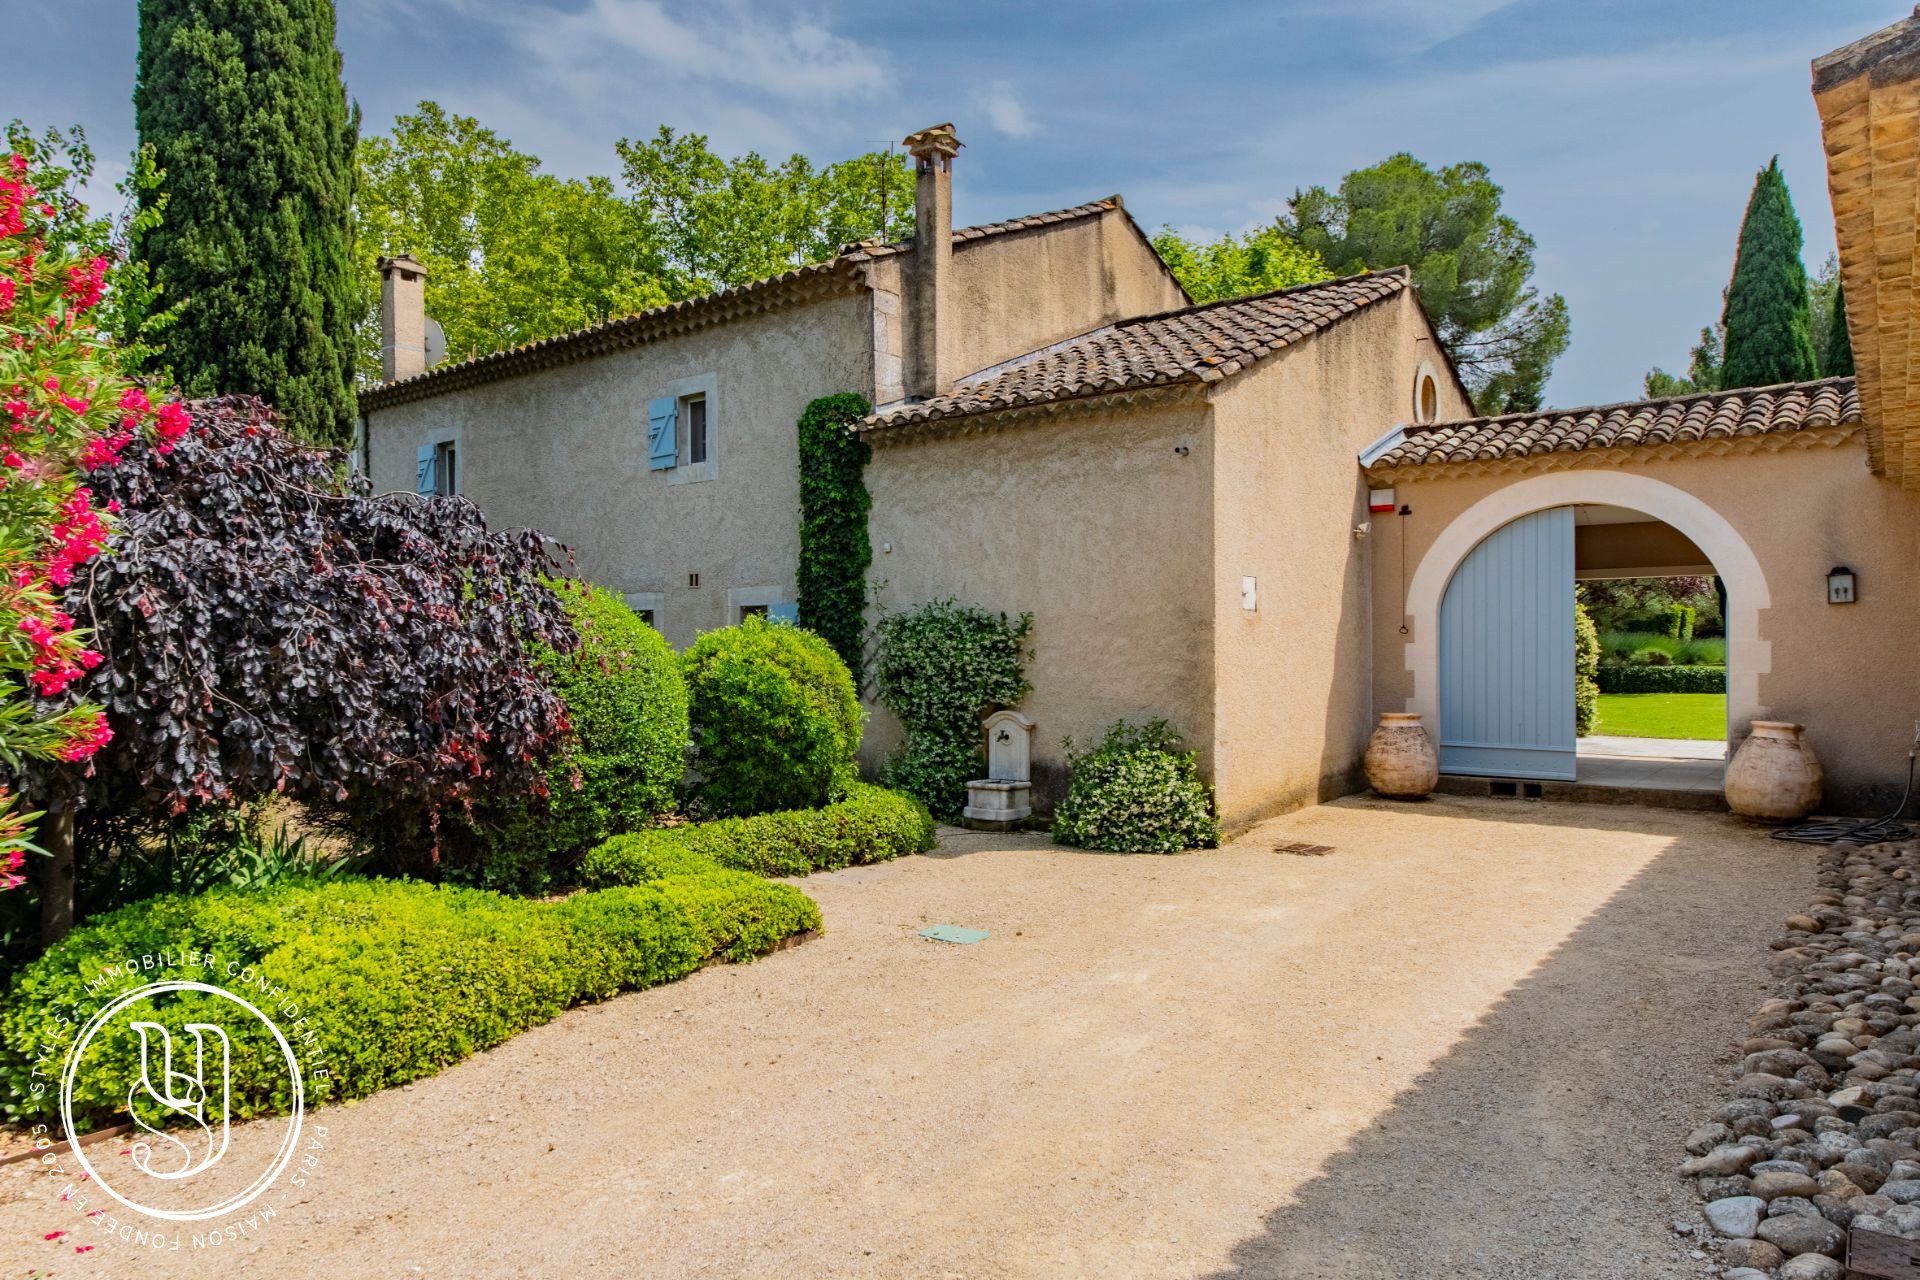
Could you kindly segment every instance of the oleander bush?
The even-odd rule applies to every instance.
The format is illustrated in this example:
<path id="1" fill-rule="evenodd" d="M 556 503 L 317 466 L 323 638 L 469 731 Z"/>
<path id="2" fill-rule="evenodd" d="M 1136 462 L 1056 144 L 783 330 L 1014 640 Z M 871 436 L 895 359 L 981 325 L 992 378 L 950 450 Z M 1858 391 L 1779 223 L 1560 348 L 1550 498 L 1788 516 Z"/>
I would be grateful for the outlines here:
<path id="1" fill-rule="evenodd" d="M 1726 668 L 1722 666 L 1688 665 L 1650 665 L 1631 663 L 1603 662 L 1598 669 L 1599 690 L 1603 693 L 1724 693 L 1726 689 Z"/>
<path id="2" fill-rule="evenodd" d="M 1117 721 L 1093 750 L 1080 754 L 1069 739 L 1065 751 L 1071 774 L 1068 792 L 1055 811 L 1051 837 L 1059 843 L 1106 851 L 1171 853 L 1218 846 L 1221 834 L 1210 787 L 1198 776 L 1195 753 L 1184 750 L 1180 736 L 1162 719 L 1140 726 Z"/>
<path id="3" fill-rule="evenodd" d="M 703 816 L 742 816 L 822 806 L 840 798 L 857 776 L 856 758 L 864 716 L 849 668 L 825 640 L 801 628 L 750 616 L 741 625 L 704 633 L 684 655 L 683 668 L 688 688 L 695 806 Z"/>
<path id="4" fill-rule="evenodd" d="M 98 1003 L 86 987 L 108 965 L 193 947 L 220 957 L 217 967 L 147 970 L 112 991 L 166 976 L 208 981 L 248 997 L 288 1029 L 293 1005 L 315 1035 L 317 1050 L 305 1075 L 308 1105 L 355 1098 L 426 1076 L 556 1016 L 571 1005 L 677 979 L 712 959 L 745 960 L 821 923 L 817 906 L 795 888 L 709 865 L 640 885 L 542 902 L 414 881 L 353 879 L 150 899 L 99 917 L 58 942 L 16 976 L 0 1005 L 0 1111 L 15 1121 L 45 1120 L 57 1111 L 57 1092 L 34 1074 L 36 1057 L 61 1051 L 51 1038 L 72 1030 L 50 1021 L 61 1012 Z M 232 1105 L 235 1119 L 284 1111 L 290 1100 L 279 1051 L 265 1029 L 211 1014 L 232 1008 L 216 997 L 184 992 L 159 1009 L 157 1018 L 181 1043 L 186 1022 L 212 1021 L 227 1028 L 233 1040 Z M 94 1042 L 76 1083 L 75 1116 L 99 1125 L 126 1107 L 128 1080 L 138 1078 L 139 1043 L 125 1020 Z M 278 998 L 242 985 L 254 976 L 283 992 Z"/>
<path id="5" fill-rule="evenodd" d="M 854 783 L 846 800 L 823 808 L 774 813 L 641 831 L 614 837 L 591 851 L 582 866 L 582 880 L 593 887 L 647 883 L 714 865 L 769 876 L 794 876 L 930 851 L 938 843 L 933 819 L 914 797 L 863 783 Z"/>
<path id="6" fill-rule="evenodd" d="M 662 636 L 611 591 L 566 579 L 552 584 L 579 635 L 579 647 L 567 653 L 540 645 L 534 656 L 565 704 L 568 727 L 544 772 L 544 796 L 483 806 L 473 819 L 482 834 L 481 862 L 467 873 L 482 887 L 537 894 L 562 877 L 587 848 L 613 834 L 637 829 L 673 808 L 685 768 L 689 728 L 687 691 L 678 657 Z"/>

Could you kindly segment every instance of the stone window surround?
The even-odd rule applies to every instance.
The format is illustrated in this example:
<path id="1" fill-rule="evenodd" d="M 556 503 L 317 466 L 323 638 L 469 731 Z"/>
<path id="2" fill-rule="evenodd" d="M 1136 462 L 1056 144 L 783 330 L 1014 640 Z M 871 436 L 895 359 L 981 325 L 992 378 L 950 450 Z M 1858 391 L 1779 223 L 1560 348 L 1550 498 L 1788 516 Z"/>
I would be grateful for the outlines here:
<path id="1" fill-rule="evenodd" d="M 622 599 L 628 607 L 636 612 L 650 611 L 652 615 L 652 624 L 657 631 L 661 629 L 663 618 L 662 613 L 667 593 L 654 591 L 634 591 L 624 593 Z"/>
<path id="2" fill-rule="evenodd" d="M 689 397 L 702 396 L 706 402 L 707 457 L 703 463 L 681 463 L 666 471 L 669 486 L 717 479 L 721 436 L 720 423 L 721 415 L 717 392 L 717 374 L 710 372 L 668 382 L 661 394 L 674 400 L 676 412 L 676 457 L 684 457 L 687 449 L 685 416 L 682 406 Z"/>
<path id="3" fill-rule="evenodd" d="M 730 588 L 727 593 L 728 625 L 736 625 L 744 619 L 743 610 L 750 607 L 769 608 L 774 605 L 792 603 L 784 589 L 779 587 L 745 587 L 741 588 Z"/>
<path id="4" fill-rule="evenodd" d="M 455 455 L 455 481 L 452 492 L 455 496 L 463 494 L 468 470 L 469 457 L 464 447 L 462 426 L 455 425 L 431 428 L 421 441 L 421 445 L 437 447 L 444 444 L 452 444 Z"/>

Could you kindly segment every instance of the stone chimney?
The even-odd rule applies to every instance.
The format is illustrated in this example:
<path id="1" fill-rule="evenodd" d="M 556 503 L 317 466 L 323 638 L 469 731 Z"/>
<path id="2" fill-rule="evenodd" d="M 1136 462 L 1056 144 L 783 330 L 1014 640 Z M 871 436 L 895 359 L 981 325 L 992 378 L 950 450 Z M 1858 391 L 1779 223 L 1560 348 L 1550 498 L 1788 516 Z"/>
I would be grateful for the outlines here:
<path id="1" fill-rule="evenodd" d="M 952 239 L 951 179 L 952 161 L 961 146 L 951 124 L 940 124 L 910 134 L 903 143 L 915 162 L 915 234 L 907 284 L 908 355 L 904 389 L 909 399 L 924 399 L 951 394 L 955 381 L 953 327 L 955 320 L 951 307 Z"/>
<path id="2" fill-rule="evenodd" d="M 425 269 L 410 254 L 379 258 L 377 264 L 381 277 L 381 374 L 384 382 L 393 382 L 420 374 L 426 370 L 426 316 L 424 306 Z"/>
<path id="3" fill-rule="evenodd" d="M 1845 303 L 1872 468 L 1910 491 L 1920 492 L 1920 8 L 1915 15 L 1813 62 L 1813 90 L 1824 133 Z"/>

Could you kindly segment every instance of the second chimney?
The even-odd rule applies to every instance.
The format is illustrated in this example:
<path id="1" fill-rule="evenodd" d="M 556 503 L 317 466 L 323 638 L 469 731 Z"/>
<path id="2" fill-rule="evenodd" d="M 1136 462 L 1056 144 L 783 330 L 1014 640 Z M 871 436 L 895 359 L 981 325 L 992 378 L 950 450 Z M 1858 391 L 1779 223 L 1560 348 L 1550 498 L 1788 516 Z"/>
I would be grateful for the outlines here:
<path id="1" fill-rule="evenodd" d="M 381 298 L 381 375 L 384 382 L 393 382 L 423 373 L 426 368 L 426 318 L 424 304 L 425 268 L 410 255 L 405 253 L 391 257 L 381 257 L 376 261 L 382 279 Z"/>
<path id="2" fill-rule="evenodd" d="M 903 143 L 915 162 L 915 230 L 908 285 L 908 354 L 905 391 L 910 399 L 924 399 L 951 394 L 955 384 L 953 318 L 949 304 L 952 263 L 951 163 L 961 146 L 950 123 L 933 126 L 909 135 Z"/>

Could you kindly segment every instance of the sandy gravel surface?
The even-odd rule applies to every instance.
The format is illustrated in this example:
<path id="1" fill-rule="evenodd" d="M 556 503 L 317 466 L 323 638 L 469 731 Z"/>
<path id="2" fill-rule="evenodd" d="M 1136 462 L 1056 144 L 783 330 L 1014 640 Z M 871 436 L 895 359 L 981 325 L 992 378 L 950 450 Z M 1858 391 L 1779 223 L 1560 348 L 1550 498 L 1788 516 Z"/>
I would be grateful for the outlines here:
<path id="1" fill-rule="evenodd" d="M 1714 815 L 1447 797 L 1412 807 L 1356 798 L 1274 820 L 1224 850 L 1176 859 L 1060 851 L 1039 837 L 952 836 L 937 855 L 807 880 L 828 919 L 826 937 L 749 966 L 709 969 L 681 983 L 577 1011 L 419 1085 L 329 1112 L 322 1174 L 256 1236 L 210 1250 L 146 1255 L 110 1239 L 83 1257 L 39 1238 L 74 1217 L 44 1178 L 0 1176 L 0 1275 L 39 1265 L 66 1276 L 1176 1277 L 1700 1277 L 1706 1269 L 1668 1225 L 1698 1209 L 1670 1174 L 1681 1134 L 1707 1106 L 1745 1017 L 1762 996 L 1764 943 L 1810 890 L 1814 855 Z M 915 936 L 933 922 L 991 929 L 986 943 L 953 947 Z M 1320 858 L 1274 854 L 1290 838 L 1336 846 Z"/>

